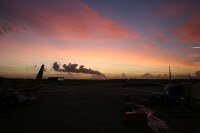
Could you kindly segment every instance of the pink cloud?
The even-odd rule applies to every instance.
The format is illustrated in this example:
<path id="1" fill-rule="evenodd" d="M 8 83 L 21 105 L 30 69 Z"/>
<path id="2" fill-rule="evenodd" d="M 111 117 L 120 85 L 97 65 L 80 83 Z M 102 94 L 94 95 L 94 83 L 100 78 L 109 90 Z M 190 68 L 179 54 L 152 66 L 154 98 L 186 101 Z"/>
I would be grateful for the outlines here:
<path id="1" fill-rule="evenodd" d="M 43 2 L 32 3 L 25 6 L 17 2 L 12 4 L 12 16 L 20 20 L 15 23 L 20 26 L 25 25 L 26 29 L 26 33 L 30 33 L 40 37 L 42 41 L 37 42 L 27 41 L 17 42 L 12 38 L 13 42 L 7 41 L 2 49 L 4 49 L 0 54 L 2 60 L 9 60 L 14 59 L 17 61 L 28 62 L 30 59 L 34 61 L 47 61 L 52 60 L 56 61 L 73 60 L 82 60 L 92 62 L 91 64 L 95 64 L 95 62 L 130 64 L 151 65 L 166 65 L 170 64 L 174 66 L 191 66 L 189 61 L 184 62 L 184 57 L 167 49 L 163 49 L 157 44 L 152 43 L 146 44 L 142 44 L 138 47 L 134 46 L 127 46 L 126 42 L 122 42 L 128 47 L 120 49 L 115 47 L 116 43 L 110 42 L 103 46 L 101 42 L 120 39 L 127 40 L 137 39 L 138 33 L 125 28 L 110 18 L 106 18 L 91 8 L 87 5 L 80 1 L 63 1 L 57 5 L 48 6 Z M 185 25 L 177 30 L 177 34 L 186 37 L 186 41 L 191 40 L 191 36 L 197 40 L 198 40 L 198 36 L 194 30 L 197 28 L 199 23 L 192 25 L 194 26 Z M 47 40 L 64 40 L 63 42 L 71 41 L 69 42 L 79 42 L 70 44 L 71 45 L 77 45 L 76 49 L 68 48 L 69 44 L 64 48 L 53 45 L 49 45 L 46 41 L 42 40 L 44 38 Z M 167 42 L 174 42 L 178 40 L 166 36 L 164 31 L 158 31 L 158 35 L 155 30 L 155 37 L 150 41 L 153 42 L 158 39 Z M 182 9 L 174 6 L 166 8 L 160 13 L 163 15 L 179 14 Z M 85 49 L 85 45 L 90 45 L 91 47 Z M 141 41 L 145 36 L 140 37 Z M 182 29 L 186 28 L 187 32 Z"/>
<path id="2" fill-rule="evenodd" d="M 45 2 L 37 2 L 29 4 L 26 3 L 26 6 L 19 2 L 13 3 L 12 7 L 13 15 L 22 21 L 22 25 L 26 23 L 26 25 L 30 31 L 36 32 L 36 34 L 45 33 L 43 34 L 51 37 L 60 38 L 70 40 L 97 40 L 128 39 L 135 39 L 138 35 L 135 31 L 130 31 L 117 23 L 117 22 L 112 21 L 112 19 L 104 17 L 94 10 L 87 5 L 80 1 L 62 1 L 56 6 L 47 6 Z"/>
<path id="3" fill-rule="evenodd" d="M 165 16 L 174 15 L 178 15 L 182 14 L 185 8 L 185 5 L 182 3 L 178 3 L 180 4 L 170 5 L 160 9 L 158 12 L 159 13 L 155 13 L 159 16 Z"/>
<path id="4" fill-rule="evenodd" d="M 187 23 L 182 25 L 176 29 L 175 33 L 181 36 L 180 41 L 184 42 L 188 42 L 195 41 L 199 43 L 200 43 L 200 17 L 198 17 Z"/>
<path id="5" fill-rule="evenodd" d="M 8 23 L 4 22 L 0 22 L 0 37 L 2 35 L 12 33 L 10 32 L 18 33 L 26 31 L 26 28 L 24 26 L 14 23 L 10 22 Z"/>
<path id="6" fill-rule="evenodd" d="M 176 38 L 169 37 L 163 33 L 159 33 L 157 34 L 153 37 L 155 40 L 159 40 L 165 42 L 181 42 Z"/>
<path id="7" fill-rule="evenodd" d="M 161 7 L 160 10 L 157 11 L 156 14 L 157 15 L 161 17 L 163 17 L 173 15 L 178 16 L 182 15 L 186 16 L 190 14 L 190 16 L 199 16 L 200 6 L 198 2 L 196 1 L 197 2 L 191 1 L 183 1 L 179 2 L 176 2 L 176 4 L 168 5 L 164 7 Z"/>
<path id="8" fill-rule="evenodd" d="M 142 45 L 143 48 L 147 50 L 154 51 L 160 51 L 161 49 L 155 44 L 146 44 Z"/>

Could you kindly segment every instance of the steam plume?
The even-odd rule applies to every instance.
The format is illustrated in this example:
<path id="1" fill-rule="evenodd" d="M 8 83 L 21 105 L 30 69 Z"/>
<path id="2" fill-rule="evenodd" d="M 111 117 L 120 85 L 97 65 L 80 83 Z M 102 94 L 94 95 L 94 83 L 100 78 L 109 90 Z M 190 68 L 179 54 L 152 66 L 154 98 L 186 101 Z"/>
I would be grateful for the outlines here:
<path id="1" fill-rule="evenodd" d="M 84 67 L 84 65 L 80 65 L 78 68 L 78 64 L 73 64 L 69 63 L 68 65 L 64 64 L 62 66 L 57 63 L 59 62 L 54 62 L 52 67 L 54 71 L 63 72 L 68 72 L 79 73 L 92 74 L 97 75 L 101 75 L 105 77 L 105 75 L 96 70 L 92 70 L 90 67 L 89 69 Z"/>

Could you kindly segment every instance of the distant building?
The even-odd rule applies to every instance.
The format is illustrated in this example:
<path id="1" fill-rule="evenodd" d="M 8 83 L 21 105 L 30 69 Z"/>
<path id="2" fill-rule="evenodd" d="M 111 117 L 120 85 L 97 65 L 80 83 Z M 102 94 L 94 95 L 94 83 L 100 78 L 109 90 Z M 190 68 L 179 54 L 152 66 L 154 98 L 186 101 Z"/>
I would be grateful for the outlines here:
<path id="1" fill-rule="evenodd" d="M 64 81 L 64 77 L 48 77 L 48 80 L 51 81 Z"/>

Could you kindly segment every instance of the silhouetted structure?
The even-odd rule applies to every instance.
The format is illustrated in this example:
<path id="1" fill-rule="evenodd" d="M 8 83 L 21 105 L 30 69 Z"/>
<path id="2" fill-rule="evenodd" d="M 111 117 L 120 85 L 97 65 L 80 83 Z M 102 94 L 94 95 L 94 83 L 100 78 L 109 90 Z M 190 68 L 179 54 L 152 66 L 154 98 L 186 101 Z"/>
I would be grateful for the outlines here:
<path id="1" fill-rule="evenodd" d="M 63 81 L 64 79 L 64 77 L 48 77 L 48 80 L 51 81 Z"/>

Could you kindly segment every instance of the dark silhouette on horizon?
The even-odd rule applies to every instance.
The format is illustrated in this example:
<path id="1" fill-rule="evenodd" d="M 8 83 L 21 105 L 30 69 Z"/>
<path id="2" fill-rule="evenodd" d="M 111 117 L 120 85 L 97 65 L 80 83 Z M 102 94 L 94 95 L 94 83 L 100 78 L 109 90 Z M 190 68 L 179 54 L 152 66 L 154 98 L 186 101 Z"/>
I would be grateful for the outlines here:
<path id="1" fill-rule="evenodd" d="M 69 63 L 68 65 L 64 64 L 63 65 L 59 65 L 58 62 L 54 62 L 52 67 L 54 71 L 61 72 L 69 72 L 78 73 L 91 74 L 100 75 L 104 77 L 106 76 L 100 72 L 96 70 L 92 70 L 90 67 L 89 69 L 84 67 L 84 65 L 80 65 L 78 69 L 77 66 L 78 68 L 78 64 L 73 64 Z"/>

